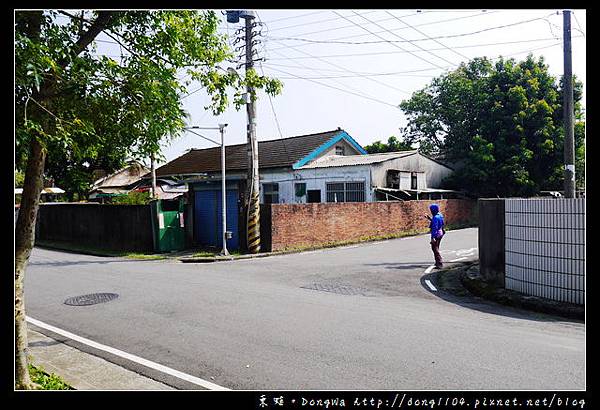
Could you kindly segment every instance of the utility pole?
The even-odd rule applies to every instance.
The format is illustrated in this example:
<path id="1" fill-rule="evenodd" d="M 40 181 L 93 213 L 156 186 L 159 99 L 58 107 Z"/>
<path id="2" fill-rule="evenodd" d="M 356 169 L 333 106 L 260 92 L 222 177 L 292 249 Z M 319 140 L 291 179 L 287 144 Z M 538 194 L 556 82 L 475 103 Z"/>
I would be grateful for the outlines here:
<path id="1" fill-rule="evenodd" d="M 260 237 L 259 173 L 258 150 L 258 144 L 256 136 L 256 118 L 255 105 L 253 100 L 254 90 L 252 86 L 247 86 L 247 117 L 248 121 L 247 128 L 248 176 L 248 193 L 249 191 L 247 206 L 247 245 L 250 253 L 259 253 L 261 248 Z M 246 73 L 253 68 L 253 28 L 254 12 L 244 11 L 239 16 L 245 19 L 245 45 L 246 61 L 245 65 Z"/>
<path id="2" fill-rule="evenodd" d="M 253 100 L 254 88 L 248 85 L 246 94 L 247 124 L 247 155 L 248 165 L 246 207 L 247 246 L 250 253 L 259 253 L 261 248 L 260 235 L 259 174 L 258 145 L 256 134 L 256 116 L 255 105 Z M 237 32 L 244 32 L 245 44 L 235 50 L 245 48 L 245 63 L 238 66 L 245 65 L 246 77 L 248 77 L 248 72 L 253 69 L 254 64 L 253 47 L 257 42 L 254 38 L 253 32 L 255 13 L 249 10 L 227 10 L 227 23 L 238 23 L 240 18 L 245 19 L 245 27 Z"/>
<path id="3" fill-rule="evenodd" d="M 572 68 L 571 28 L 571 14 L 570 10 L 563 10 L 563 17 L 564 56 L 564 75 L 563 79 L 564 103 L 564 127 L 565 131 L 564 146 L 564 161 L 565 165 L 564 172 L 564 193 L 566 198 L 575 198 L 575 193 L 574 136 L 574 112 L 573 91 Z"/>

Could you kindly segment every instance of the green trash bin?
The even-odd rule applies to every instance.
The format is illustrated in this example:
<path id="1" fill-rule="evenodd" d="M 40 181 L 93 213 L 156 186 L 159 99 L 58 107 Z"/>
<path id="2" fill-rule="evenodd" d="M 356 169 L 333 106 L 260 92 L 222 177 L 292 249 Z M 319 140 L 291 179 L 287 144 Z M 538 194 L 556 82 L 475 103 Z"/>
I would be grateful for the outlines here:
<path id="1" fill-rule="evenodd" d="M 151 202 L 152 217 L 154 230 L 154 248 L 156 252 L 166 252 L 179 251 L 185 249 L 185 234 L 184 211 L 185 205 L 183 199 L 177 199 L 173 200 L 158 200 Z"/>

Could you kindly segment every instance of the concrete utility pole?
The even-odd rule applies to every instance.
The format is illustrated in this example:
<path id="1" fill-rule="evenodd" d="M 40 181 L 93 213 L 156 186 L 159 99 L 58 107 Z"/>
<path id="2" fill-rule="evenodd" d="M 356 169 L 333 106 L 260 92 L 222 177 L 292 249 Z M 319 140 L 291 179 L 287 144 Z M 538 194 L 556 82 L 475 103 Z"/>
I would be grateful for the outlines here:
<path id="1" fill-rule="evenodd" d="M 259 253 L 261 248 L 260 237 L 259 179 L 258 145 L 256 134 L 256 118 L 255 105 L 252 96 L 255 93 L 253 87 L 247 86 L 247 113 L 248 123 L 247 128 L 248 172 L 248 193 L 249 191 L 247 206 L 247 245 L 250 253 Z M 254 12 L 244 11 L 239 16 L 245 19 L 245 31 L 246 73 L 253 68 L 253 28 Z"/>
<path id="2" fill-rule="evenodd" d="M 573 92 L 572 69 L 571 29 L 571 14 L 570 10 L 563 10 L 563 17 L 564 55 L 564 127 L 565 131 L 564 148 L 564 161 L 565 165 L 564 174 L 564 193 L 566 198 L 575 198 L 575 180 L 574 137 L 574 111 Z"/>

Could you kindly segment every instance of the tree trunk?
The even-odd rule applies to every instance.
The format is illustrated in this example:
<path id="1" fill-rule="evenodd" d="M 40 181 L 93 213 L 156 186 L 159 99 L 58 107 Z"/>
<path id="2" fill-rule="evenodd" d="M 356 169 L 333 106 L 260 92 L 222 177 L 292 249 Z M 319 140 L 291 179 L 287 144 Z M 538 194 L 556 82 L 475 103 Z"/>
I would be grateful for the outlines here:
<path id="1" fill-rule="evenodd" d="M 46 153 L 40 142 L 33 136 L 30 145 L 30 151 L 25 176 L 21 205 L 15 230 L 15 337 L 16 371 L 15 389 L 33 389 L 38 386 L 31 381 L 29 374 L 27 354 L 28 350 L 27 329 L 25 317 L 24 290 L 24 278 L 26 266 L 34 244 L 36 219 L 39 206 L 41 191 L 43 187 L 43 175 Z"/>

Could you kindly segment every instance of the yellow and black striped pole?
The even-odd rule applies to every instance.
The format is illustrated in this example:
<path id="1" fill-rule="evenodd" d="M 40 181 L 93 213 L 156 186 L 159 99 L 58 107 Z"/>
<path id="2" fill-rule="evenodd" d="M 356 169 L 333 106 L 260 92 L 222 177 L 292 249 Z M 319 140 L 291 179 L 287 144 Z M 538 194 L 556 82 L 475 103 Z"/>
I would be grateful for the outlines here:
<path id="1" fill-rule="evenodd" d="M 256 135 L 256 115 L 254 103 L 255 95 L 253 87 L 247 84 L 247 92 L 246 99 L 248 122 L 247 130 L 248 148 L 248 190 L 251 195 L 248 195 L 247 232 L 247 245 L 250 253 L 259 253 L 261 248 L 260 235 L 259 175 L 258 146 Z M 246 73 L 253 68 L 253 53 L 252 49 L 253 43 L 253 21 L 254 17 L 253 13 L 245 13 L 245 20 Z"/>
<path id="2" fill-rule="evenodd" d="M 248 248 L 249 252 L 254 254 L 259 253 L 261 248 L 260 233 L 260 219 L 259 196 L 258 192 L 253 192 L 250 201 L 249 207 L 250 207 L 248 216 L 247 231 Z"/>

